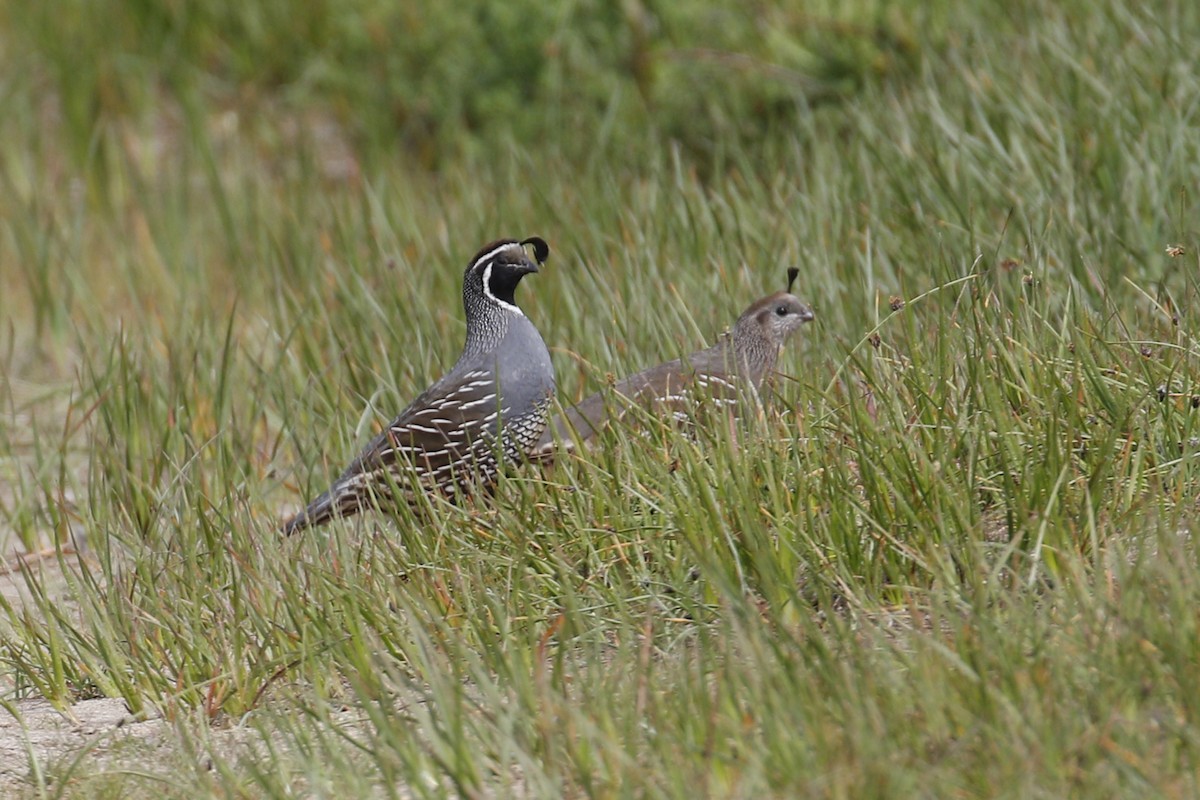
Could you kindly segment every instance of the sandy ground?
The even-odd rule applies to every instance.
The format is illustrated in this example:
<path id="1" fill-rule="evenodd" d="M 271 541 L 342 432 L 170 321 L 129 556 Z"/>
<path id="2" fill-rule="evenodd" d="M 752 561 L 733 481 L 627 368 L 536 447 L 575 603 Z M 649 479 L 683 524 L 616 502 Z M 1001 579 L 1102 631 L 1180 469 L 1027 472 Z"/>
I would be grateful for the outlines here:
<path id="1" fill-rule="evenodd" d="M 173 724 L 162 718 L 131 715 L 122 699 L 84 700 L 60 711 L 43 699 L 0 700 L 0 798 L 57 796 L 58 786 L 55 781 L 66 779 L 80 794 L 67 793 L 67 797 L 88 796 L 88 781 L 106 780 L 105 787 L 123 797 L 126 789 L 132 789 L 134 798 L 162 797 L 154 777 L 170 780 L 172 765 L 196 758 L 181 741 Z M 203 750 L 234 756 L 255 750 L 262 734 L 253 727 L 223 724 L 209 727 L 203 732 Z M 0 592 L 8 602 L 18 605 L 27 602 L 26 578 L 16 566 L 20 562 L 11 556 L 0 570 Z M 54 557 L 41 557 L 26 561 L 49 593 L 65 594 L 66 582 Z M 352 731 L 363 723 L 361 714 L 348 708 L 330 713 L 334 724 Z M 8 675 L 0 671 L 0 696 L 12 696 L 13 685 Z M 396 787 L 392 796 L 410 797 L 404 787 Z M 127 780 L 130 776 L 139 776 L 134 784 Z"/>
<path id="2" fill-rule="evenodd" d="M 14 796 L 37 788 L 47 768 L 67 764 L 82 755 L 102 764 L 115 761 L 114 754 L 119 753 L 122 761 L 136 760 L 139 752 L 144 754 L 160 744 L 168 726 L 160 719 L 138 720 L 131 716 L 122 700 L 98 699 L 79 702 L 62 713 L 42 699 L 23 699 L 0 704 L 0 797 Z M 0 577 L 0 592 L 8 602 L 18 605 L 27 601 L 26 577 L 21 573 L 18 557 L 10 556 Z M 34 557 L 27 562 L 51 594 L 66 585 L 55 559 Z M 0 687 L 10 682 L 0 675 Z"/>
<path id="3" fill-rule="evenodd" d="M 60 772 L 82 756 L 88 761 L 88 772 L 95 774 L 97 768 L 143 768 L 149 756 L 169 743 L 170 727 L 161 719 L 135 719 L 128 711 L 123 701 L 118 699 L 97 699 L 80 702 L 61 712 L 43 699 L 24 699 L 0 703 L 0 799 L 35 793 L 46 778 L 45 771 Z M 25 605 L 29 598 L 23 567 L 32 570 L 51 596 L 62 592 L 66 584 L 56 559 L 47 553 L 19 556 L 9 553 L 0 572 L 0 594 L 12 605 Z M 12 686 L 7 675 L 0 674 L 0 689 L 10 690 Z"/>
<path id="4" fill-rule="evenodd" d="M 0 717 L 0 796 L 6 797 L 23 789 L 32 789 L 38 786 L 43 770 L 72 760 L 83 754 L 102 765 L 114 767 L 133 766 L 161 744 L 168 727 L 162 720 L 134 721 L 121 700 L 97 699 L 77 703 L 65 713 L 60 713 L 44 700 L 26 700 L 14 702 Z"/>

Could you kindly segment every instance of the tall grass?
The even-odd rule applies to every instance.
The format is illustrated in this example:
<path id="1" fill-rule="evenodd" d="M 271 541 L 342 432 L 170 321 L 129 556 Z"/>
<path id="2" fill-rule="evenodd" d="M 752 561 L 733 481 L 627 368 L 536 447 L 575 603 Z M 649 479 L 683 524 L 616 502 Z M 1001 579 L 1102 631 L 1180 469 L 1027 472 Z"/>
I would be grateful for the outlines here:
<path id="1" fill-rule="evenodd" d="M 434 125 L 470 142 L 427 163 L 365 144 L 322 92 L 296 93 L 295 80 L 338 43 L 303 15 L 267 39 L 209 36 L 221 19 L 191 20 L 172 59 L 135 37 L 71 83 L 103 44 L 56 45 L 35 8 L 5 8 L 5 30 L 42 33 L 4 48 L 4 59 L 37 49 L 39 69 L 2 87 L 14 111 L 0 119 L 0 364 L 0 523 L 11 551 L 44 551 L 0 603 L 8 698 L 122 697 L 133 713 L 167 717 L 167 747 L 135 771 L 105 753 L 32 763 L 28 791 L 76 796 L 805 796 L 1188 796 L 1196 791 L 1197 514 L 1200 383 L 1197 344 L 1197 81 L 1190 48 L 1200 23 L 1193 5 L 1027 1 L 1002 12 L 984 3 L 937 9 L 922 27 L 884 5 L 825 28 L 903 39 L 907 66 L 872 71 L 870 54 L 833 35 L 815 37 L 853 62 L 855 78 L 831 100 L 798 93 L 736 132 L 720 121 L 741 108 L 726 86 L 692 99 L 709 110 L 689 134 L 616 110 L 608 122 L 633 126 L 586 157 L 521 128 L 477 137 L 452 113 Z M 551 345 L 564 401 L 713 339 L 754 297 L 781 288 L 789 265 L 818 318 L 789 349 L 765 412 L 691 434 L 647 420 L 611 432 L 593 452 L 504 476 L 492 500 L 366 515 L 283 541 L 277 520 L 327 484 L 367 437 L 453 361 L 464 333 L 458 286 L 465 259 L 490 237 L 538 234 L 552 243 L 551 263 L 517 298 Z M 559 124 L 562 112 L 603 126 L 605 108 L 522 105 L 531 131 Z M 278 85 L 242 77 L 237 65 L 263 51 L 280 58 Z M 144 86 L 142 100 L 114 112 L 102 88 Z M 760 11 L 770 20 L 805 18 L 784 5 Z M 663 11 L 665 35 L 693 29 Z M 567 19 L 554 40 L 581 45 Z M 659 76 L 658 91 L 678 91 L 682 77 Z"/>

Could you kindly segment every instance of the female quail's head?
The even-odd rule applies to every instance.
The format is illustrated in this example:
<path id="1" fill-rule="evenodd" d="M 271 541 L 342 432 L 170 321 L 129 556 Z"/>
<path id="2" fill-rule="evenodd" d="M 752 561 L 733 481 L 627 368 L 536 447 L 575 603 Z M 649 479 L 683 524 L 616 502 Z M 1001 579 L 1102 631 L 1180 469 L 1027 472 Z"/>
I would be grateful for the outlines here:
<path id="1" fill-rule="evenodd" d="M 738 361 L 738 367 L 756 384 L 774 369 L 780 350 L 790 337 L 805 324 L 815 319 L 812 310 L 790 292 L 799 271 L 792 267 L 788 272 L 788 290 L 761 298 L 749 306 L 738 319 L 733 328 L 732 341 Z"/>

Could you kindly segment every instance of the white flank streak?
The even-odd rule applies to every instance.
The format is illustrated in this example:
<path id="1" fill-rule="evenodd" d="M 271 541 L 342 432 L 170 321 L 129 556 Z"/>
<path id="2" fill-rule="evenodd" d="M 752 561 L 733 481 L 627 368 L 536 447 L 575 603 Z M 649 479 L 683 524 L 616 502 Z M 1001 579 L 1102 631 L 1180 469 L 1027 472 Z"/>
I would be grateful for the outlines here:
<path id="1" fill-rule="evenodd" d="M 420 431 L 418 432 L 433 434 L 438 434 L 442 432 L 437 429 L 410 423 L 408 427 L 411 430 Z"/>
<path id="2" fill-rule="evenodd" d="M 720 386 L 729 389 L 737 388 L 731 383 L 719 377 L 713 376 L 697 375 L 696 380 L 697 384 L 704 389 L 714 385 Z"/>
<path id="3" fill-rule="evenodd" d="M 460 407 L 463 409 L 469 409 L 482 406 L 492 405 L 496 404 L 494 396 L 470 402 L 463 403 Z"/>
<path id="4" fill-rule="evenodd" d="M 516 305 L 501 300 L 495 296 L 490 287 L 490 281 L 493 264 L 489 263 L 485 269 L 483 275 L 483 288 L 485 296 L 489 298 L 500 306 L 520 316 L 524 316 L 522 311 Z"/>

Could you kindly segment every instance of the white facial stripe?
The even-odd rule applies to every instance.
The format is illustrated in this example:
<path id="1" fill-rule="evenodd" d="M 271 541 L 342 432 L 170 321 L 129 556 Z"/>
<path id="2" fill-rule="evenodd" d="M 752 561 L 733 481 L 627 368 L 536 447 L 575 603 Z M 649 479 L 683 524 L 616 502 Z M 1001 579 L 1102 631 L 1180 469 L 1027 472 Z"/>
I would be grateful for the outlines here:
<path id="1" fill-rule="evenodd" d="M 494 295 L 491 289 L 490 285 L 493 263 L 488 263 L 484 270 L 482 278 L 484 295 L 505 309 L 518 315 L 524 316 L 522 311 L 515 305 L 501 300 Z M 497 252 L 502 248 L 498 248 Z"/>
<path id="2" fill-rule="evenodd" d="M 501 243 L 491 250 L 479 256 L 472 264 L 472 268 L 476 267 L 479 263 L 489 261 L 505 250 L 511 248 L 519 248 L 520 244 L 514 240 L 509 240 Z"/>

